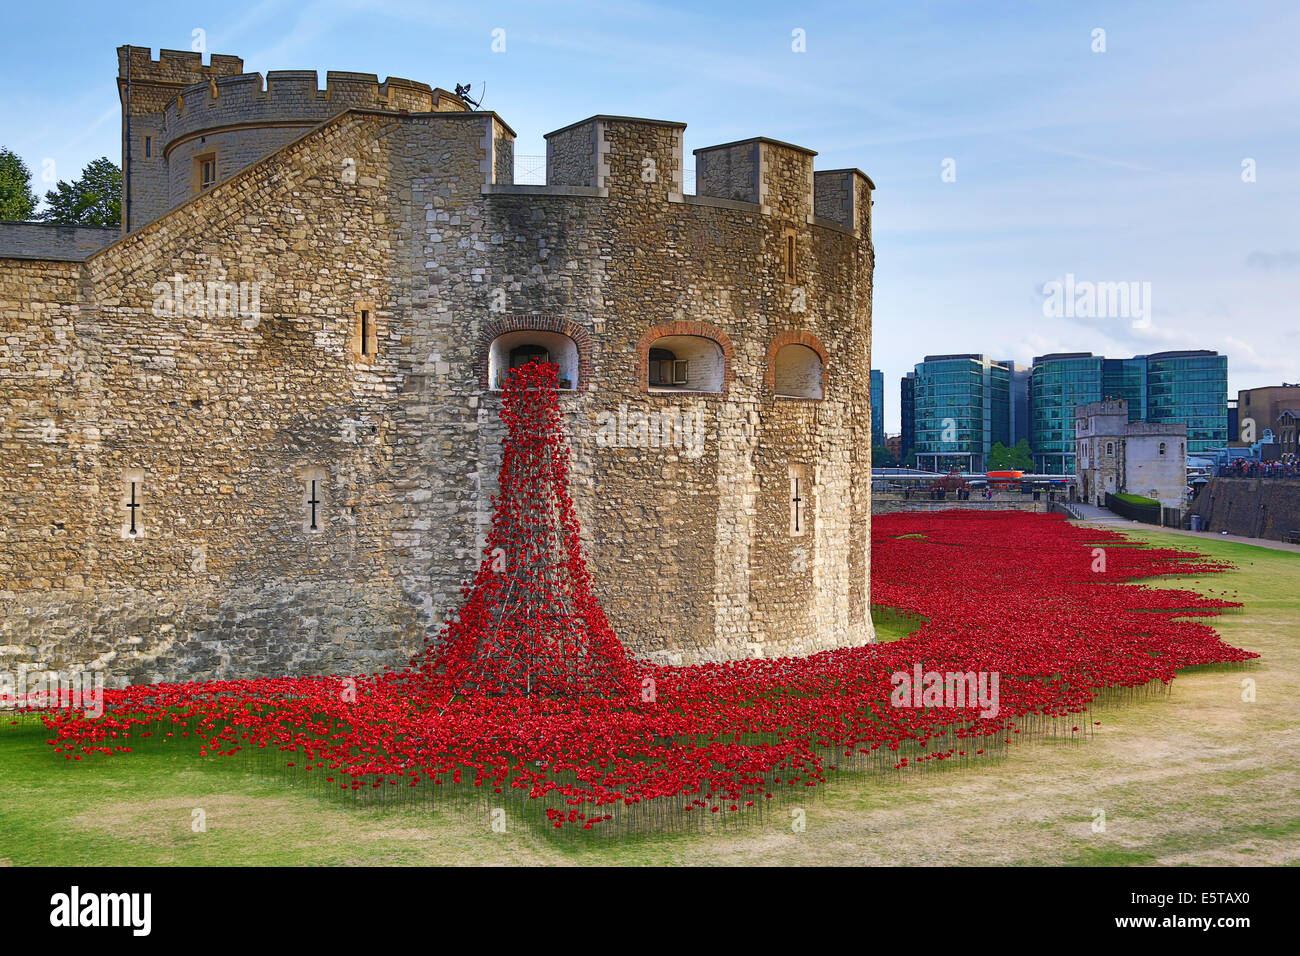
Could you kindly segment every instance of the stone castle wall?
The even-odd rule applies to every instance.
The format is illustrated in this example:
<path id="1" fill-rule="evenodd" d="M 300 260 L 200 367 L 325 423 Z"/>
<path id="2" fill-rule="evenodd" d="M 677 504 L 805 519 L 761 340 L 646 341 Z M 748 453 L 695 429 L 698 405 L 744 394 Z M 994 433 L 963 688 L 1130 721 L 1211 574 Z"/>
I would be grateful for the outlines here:
<path id="1" fill-rule="evenodd" d="M 1300 481 L 1214 478 L 1203 486 L 1187 512 L 1206 519 L 1205 530 L 1284 541 L 1289 534 L 1300 531 Z"/>
<path id="2" fill-rule="evenodd" d="M 571 178 L 593 186 L 511 187 L 506 171 L 514 134 L 491 113 L 406 114 L 352 109 L 83 263 L 0 259 L 0 447 L 6 450 L 0 496 L 13 503 L 0 527 L 0 667 L 105 665 L 114 682 L 367 670 L 404 663 L 459 604 L 459 589 L 478 563 L 500 457 L 499 393 L 483 388 L 485 348 L 503 327 L 554 329 L 582 342 L 586 375 L 561 400 L 572 446 L 574 494 L 598 594 L 620 636 L 636 654 L 671 662 L 799 653 L 869 640 L 871 246 L 868 185 L 859 182 L 851 222 L 814 224 L 810 153 L 773 156 L 765 205 L 680 195 L 681 125 L 603 117 L 572 137 L 601 146 L 569 160 Z M 657 330 L 679 335 L 688 326 L 727 344 L 727 388 L 720 394 L 647 391 L 644 354 Z M 767 366 L 772 340 L 793 333 L 817 341 L 826 357 L 823 401 L 776 398 Z M 702 416 L 698 448 L 613 440 L 601 423 L 685 410 Z M 213 298 L 175 309 L 176 282 L 257 284 L 258 315 L 213 314 Z M 790 535 L 790 475 L 796 466 L 810 477 L 807 534 Z M 356 354 L 356 315 L 364 305 L 375 323 L 376 355 Z M 798 232 L 798 296 L 784 278 L 784 235 Z M 129 481 L 137 480 L 139 535 L 126 533 Z M 310 479 L 317 479 L 319 531 L 307 527 Z M 645 158 L 668 174 L 645 181 Z"/>

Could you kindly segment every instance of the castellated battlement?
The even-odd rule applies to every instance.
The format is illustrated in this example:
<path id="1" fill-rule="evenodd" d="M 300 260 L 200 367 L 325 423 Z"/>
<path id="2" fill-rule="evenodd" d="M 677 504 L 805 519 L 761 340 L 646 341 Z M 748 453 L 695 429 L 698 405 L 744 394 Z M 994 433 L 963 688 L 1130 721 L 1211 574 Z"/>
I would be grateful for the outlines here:
<path id="1" fill-rule="evenodd" d="M 266 75 L 244 72 L 242 58 L 213 54 L 205 66 L 199 53 L 163 50 L 153 59 L 148 48 L 124 47 L 119 48 L 119 86 L 124 116 L 124 224 L 128 232 L 154 220 L 204 188 L 224 180 L 335 115 L 356 108 L 408 113 L 467 111 L 468 105 L 453 93 L 408 79 L 391 77 L 381 82 L 376 74 L 330 71 L 322 88 L 315 71 L 272 71 Z"/>
<path id="2" fill-rule="evenodd" d="M 329 71 L 324 86 L 319 86 L 316 71 L 270 71 L 264 80 L 259 72 L 208 78 L 183 87 L 164 109 L 164 150 L 169 150 L 177 141 L 201 131 L 238 124 L 246 128 L 260 123 L 295 122 L 311 126 L 351 107 L 409 112 L 467 111 L 466 102 L 448 92 L 414 80 L 390 77 L 381 82 L 375 74 Z"/>
<path id="3" fill-rule="evenodd" d="M 119 80 L 125 82 L 128 78 L 134 83 L 151 84 L 188 85 L 209 77 L 219 77 L 243 73 L 243 59 L 236 56 L 217 54 L 211 55 L 209 64 L 203 64 L 201 54 L 197 52 L 160 49 L 158 57 L 154 60 L 150 47 L 123 46 L 118 48 Z"/>
<path id="4" fill-rule="evenodd" d="M 840 227 L 864 234 L 869 233 L 871 180 L 857 168 L 814 172 L 814 150 L 762 137 L 695 149 L 697 193 L 683 196 L 683 140 L 685 123 L 599 114 L 547 134 L 547 189 L 590 190 L 597 196 L 640 194 L 681 202 L 741 209 L 796 222 Z"/>

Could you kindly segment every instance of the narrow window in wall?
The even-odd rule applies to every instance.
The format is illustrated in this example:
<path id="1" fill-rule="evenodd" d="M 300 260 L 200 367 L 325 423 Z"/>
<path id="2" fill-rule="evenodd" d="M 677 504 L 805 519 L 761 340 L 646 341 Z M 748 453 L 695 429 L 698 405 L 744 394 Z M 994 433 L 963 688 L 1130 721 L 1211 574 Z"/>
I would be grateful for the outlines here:
<path id="1" fill-rule="evenodd" d="M 1107 441 L 1106 448 L 1106 456 L 1113 456 L 1114 452 L 1114 448 L 1113 443 Z"/>
<path id="2" fill-rule="evenodd" d="M 807 479 L 807 468 L 803 465 L 789 465 L 790 531 L 791 536 L 802 536 L 806 533 L 809 519 L 809 487 Z"/>
<path id="3" fill-rule="evenodd" d="M 195 157 L 194 165 L 195 192 L 205 191 L 216 184 L 217 178 L 216 153 L 208 153 Z"/>
<path id="4" fill-rule="evenodd" d="M 1162 442 L 1159 444 L 1158 453 L 1162 456 L 1166 454 L 1166 443 Z"/>
<path id="5" fill-rule="evenodd" d="M 121 509 L 123 517 L 121 535 L 124 539 L 131 540 L 142 538 L 144 534 L 144 471 L 140 469 L 127 469 L 122 473 Z"/>
<path id="6" fill-rule="evenodd" d="M 371 361 L 377 356 L 378 344 L 374 304 L 369 302 L 358 302 L 355 306 L 354 324 L 351 339 L 352 350 L 355 356 L 364 360 Z"/>
<path id="7" fill-rule="evenodd" d="M 797 237 L 794 229 L 786 229 L 784 234 L 785 252 L 785 281 L 790 282 L 796 281 L 796 267 Z"/>
<path id="8" fill-rule="evenodd" d="M 152 136 L 144 136 L 144 154 L 145 158 L 151 158 L 152 154 Z"/>
<path id="9" fill-rule="evenodd" d="M 325 469 L 304 469 L 299 476 L 302 486 L 302 530 L 308 533 L 319 533 L 324 530 L 325 518 L 327 475 Z"/>

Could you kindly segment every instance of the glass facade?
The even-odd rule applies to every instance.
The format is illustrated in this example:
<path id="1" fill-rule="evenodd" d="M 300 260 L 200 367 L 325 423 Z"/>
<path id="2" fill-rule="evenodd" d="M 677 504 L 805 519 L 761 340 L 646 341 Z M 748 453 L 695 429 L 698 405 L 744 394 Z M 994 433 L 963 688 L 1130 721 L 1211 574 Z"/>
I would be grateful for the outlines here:
<path id="1" fill-rule="evenodd" d="M 1104 359 L 1087 353 L 1058 353 L 1034 358 L 1030 379 L 1030 440 L 1036 472 L 1047 474 L 1075 474 L 1074 433 L 1075 409 L 1077 405 L 1101 400 L 1104 396 Z"/>
<path id="2" fill-rule="evenodd" d="M 1179 351 L 1147 355 L 1147 419 L 1154 422 L 1187 424 L 1187 454 L 1195 455 L 1226 446 L 1229 438 L 1227 399 L 1227 357 L 1211 351 Z"/>
<path id="3" fill-rule="evenodd" d="M 873 447 L 885 445 L 884 430 L 884 385 L 883 372 L 873 369 L 870 372 L 870 396 L 872 419 L 871 425 L 872 443 Z"/>
<path id="4" fill-rule="evenodd" d="M 1103 397 L 1126 400 L 1128 404 L 1130 422 L 1146 421 L 1148 412 L 1147 407 L 1147 383 L 1148 365 L 1146 356 L 1139 356 L 1129 359 L 1103 359 Z"/>
<path id="5" fill-rule="evenodd" d="M 1013 446 L 1022 440 L 1028 441 L 1030 437 L 1029 408 L 1029 392 L 1030 368 L 1011 361 L 1004 363 L 1008 370 L 1010 385 L 1010 401 L 1009 405 L 1011 416 L 1008 446 Z"/>
<path id="6" fill-rule="evenodd" d="M 900 386 L 900 462 L 905 465 L 915 448 L 915 413 L 914 390 L 916 376 L 914 371 L 908 373 L 901 379 Z"/>
<path id="7" fill-rule="evenodd" d="M 1127 400 L 1130 421 L 1186 424 L 1188 431 L 1187 454 L 1200 454 L 1226 445 L 1228 436 L 1227 381 L 1226 357 L 1207 350 L 1158 353 L 1126 359 L 1107 359 L 1087 353 L 1061 353 L 1035 358 L 1030 379 L 1030 437 L 1036 471 L 1055 474 L 1075 474 L 1074 437 L 1074 406 L 1108 398 Z"/>
<path id="8" fill-rule="evenodd" d="M 995 441 L 1010 445 L 1011 409 L 1011 371 L 1007 363 L 996 362 L 982 355 L 928 356 L 916 366 L 912 387 L 913 397 L 914 446 L 917 467 L 939 471 L 954 469 L 983 472 L 987 455 Z M 904 379 L 904 395 L 908 387 Z"/>

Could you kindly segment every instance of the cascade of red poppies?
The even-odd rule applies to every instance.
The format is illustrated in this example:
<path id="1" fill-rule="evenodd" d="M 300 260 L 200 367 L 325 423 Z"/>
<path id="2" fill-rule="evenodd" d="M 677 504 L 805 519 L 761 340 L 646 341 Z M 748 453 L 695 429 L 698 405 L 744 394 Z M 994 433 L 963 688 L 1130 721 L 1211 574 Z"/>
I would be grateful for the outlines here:
<path id="1" fill-rule="evenodd" d="M 673 829 L 731 815 L 759 817 L 782 794 L 797 800 L 837 769 L 880 770 L 961 764 L 1004 752 L 1011 744 L 1042 733 L 1078 739 L 1090 732 L 1092 705 L 1165 685 L 1185 666 L 1248 661 L 1256 654 L 1225 645 L 1210 625 L 1184 618 L 1215 614 L 1237 602 L 1177 589 L 1141 587 L 1133 580 L 1224 571 L 1226 566 L 1185 551 L 1133 547 L 1117 532 L 1072 526 L 1059 517 L 1018 512 L 878 515 L 872 522 L 872 599 L 925 621 L 908 639 L 793 658 L 745 660 L 688 667 L 644 667 L 655 694 L 539 695 L 579 684 L 598 687 L 625 662 L 607 631 L 550 630 L 583 664 L 551 670 L 532 696 L 519 696 L 521 661 L 559 660 L 559 651 L 525 635 L 521 648 L 495 654 L 494 634 L 518 635 L 526 613 L 487 614 L 478 630 L 455 630 L 446 648 L 410 670 L 350 678 L 327 676 L 147 685 L 104 691 L 102 715 L 54 706 L 42 712 L 54 750 L 70 761 L 196 740 L 202 754 L 241 755 L 258 769 L 290 774 L 293 781 L 349 797 L 426 806 L 475 797 L 484 806 L 563 830 Z M 896 699 L 895 679 L 917 670 L 975 672 L 1000 675 L 997 714 L 983 715 L 981 706 Z M 463 666 L 462 693 L 446 694 L 452 663 Z M 571 603 L 568 620 L 576 620 L 585 604 Z"/>
<path id="2" fill-rule="evenodd" d="M 503 397 L 502 420 L 507 429 L 490 531 L 477 572 L 458 615 L 447 623 L 422 668 L 457 694 L 556 697 L 624 695 L 631 690 L 633 667 L 593 593 L 569 486 L 569 455 L 556 391 L 558 368 L 553 363 L 533 361 L 510 371 Z"/>

